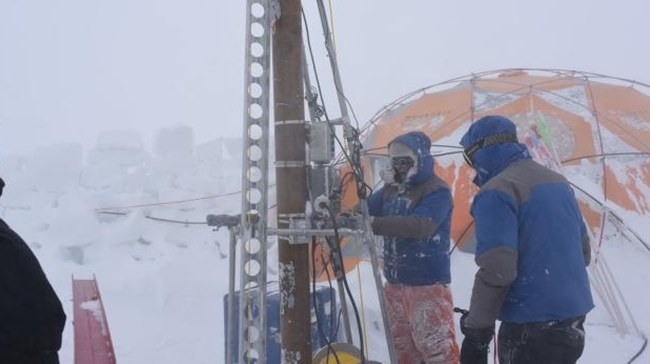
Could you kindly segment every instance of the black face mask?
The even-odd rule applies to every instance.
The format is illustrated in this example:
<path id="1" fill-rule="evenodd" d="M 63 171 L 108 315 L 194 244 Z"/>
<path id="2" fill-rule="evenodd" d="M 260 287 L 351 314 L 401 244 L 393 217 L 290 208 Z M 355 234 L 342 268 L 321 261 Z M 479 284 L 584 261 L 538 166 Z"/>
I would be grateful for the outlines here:
<path id="1" fill-rule="evenodd" d="M 463 156 L 466 162 L 470 167 L 474 168 L 473 157 L 477 151 L 488 146 L 506 143 L 519 143 L 516 134 L 504 133 L 497 134 L 491 135 L 484 138 L 478 140 L 473 144 L 467 148 L 463 149 Z"/>
<path id="2" fill-rule="evenodd" d="M 414 166 L 415 162 L 412 157 L 405 156 L 403 157 L 395 157 L 391 158 L 391 164 L 393 168 L 395 181 L 399 183 L 403 183 L 405 178 L 409 171 Z"/>
<path id="3" fill-rule="evenodd" d="M 414 163 L 414 160 L 410 157 L 394 157 L 391 159 L 391 163 L 394 168 L 404 168 L 408 167 L 409 168 L 413 167 Z"/>

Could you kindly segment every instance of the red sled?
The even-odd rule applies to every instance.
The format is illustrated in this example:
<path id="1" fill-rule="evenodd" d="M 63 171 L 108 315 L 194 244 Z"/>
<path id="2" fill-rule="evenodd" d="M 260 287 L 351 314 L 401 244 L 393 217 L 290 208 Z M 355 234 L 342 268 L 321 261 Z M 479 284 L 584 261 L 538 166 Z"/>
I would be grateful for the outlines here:
<path id="1" fill-rule="evenodd" d="M 92 279 L 76 279 L 72 277 L 73 293 L 73 303 L 74 307 L 73 311 L 74 341 L 74 364 L 115 364 L 116 360 L 112 341 L 103 305 L 95 277 Z"/>

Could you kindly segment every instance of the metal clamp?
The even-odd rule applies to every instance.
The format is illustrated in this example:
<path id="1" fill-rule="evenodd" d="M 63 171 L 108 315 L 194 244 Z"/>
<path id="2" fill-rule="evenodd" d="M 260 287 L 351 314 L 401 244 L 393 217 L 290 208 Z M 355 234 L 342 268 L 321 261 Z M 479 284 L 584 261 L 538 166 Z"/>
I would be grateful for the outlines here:
<path id="1" fill-rule="evenodd" d="M 296 125 L 305 124 L 308 122 L 305 120 L 276 120 L 274 123 L 274 125 L 278 126 L 291 125 Z"/>
<path id="2" fill-rule="evenodd" d="M 277 168 L 304 168 L 306 165 L 305 161 L 297 161 L 293 160 L 295 161 L 275 161 L 274 164 Z"/>

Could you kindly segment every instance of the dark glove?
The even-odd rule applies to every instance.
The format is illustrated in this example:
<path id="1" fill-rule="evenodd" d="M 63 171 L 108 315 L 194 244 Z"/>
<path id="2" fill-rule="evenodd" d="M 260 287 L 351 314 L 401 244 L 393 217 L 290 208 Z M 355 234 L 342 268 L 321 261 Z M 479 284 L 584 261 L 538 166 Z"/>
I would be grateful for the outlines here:
<path id="1" fill-rule="evenodd" d="M 361 229 L 363 222 L 363 216 L 359 214 L 353 214 L 345 212 L 336 216 L 335 222 L 337 228 L 345 228 L 355 230 Z"/>
<path id="2" fill-rule="evenodd" d="M 233 227 L 239 225 L 241 219 L 240 215 L 229 215 L 225 214 L 215 215 L 209 214 L 211 215 L 207 215 L 206 220 L 208 226 L 214 226 L 218 228 L 221 227 Z"/>
<path id="3" fill-rule="evenodd" d="M 483 328 L 472 328 L 466 326 L 465 322 L 469 312 L 465 312 L 461 317 L 460 322 L 461 331 L 465 337 L 462 343 L 460 363 L 463 364 L 487 364 L 488 358 L 489 345 L 492 339 L 494 331 L 494 326 Z"/>

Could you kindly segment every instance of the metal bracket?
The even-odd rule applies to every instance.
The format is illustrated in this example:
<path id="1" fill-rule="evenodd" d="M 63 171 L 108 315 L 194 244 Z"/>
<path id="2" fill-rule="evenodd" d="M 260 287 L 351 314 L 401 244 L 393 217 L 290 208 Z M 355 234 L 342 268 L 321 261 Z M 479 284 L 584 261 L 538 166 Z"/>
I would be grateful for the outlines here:
<path id="1" fill-rule="evenodd" d="M 307 164 L 303 161 L 275 161 L 274 164 L 277 168 L 304 168 Z"/>
<path id="2" fill-rule="evenodd" d="M 349 124 L 349 118 L 347 117 L 342 117 L 338 118 L 330 119 L 328 122 L 333 125 L 345 125 Z"/>
<path id="3" fill-rule="evenodd" d="M 309 220 L 305 219 L 292 219 L 289 224 L 290 230 L 305 230 L 309 228 L 310 224 Z M 295 234 L 297 235 L 289 235 L 289 244 L 293 245 L 298 244 L 310 244 L 311 240 L 310 236 L 306 235 L 301 235 Z"/>
<path id="4" fill-rule="evenodd" d="M 277 126 L 292 125 L 308 124 L 306 120 L 277 120 L 273 123 Z"/>

